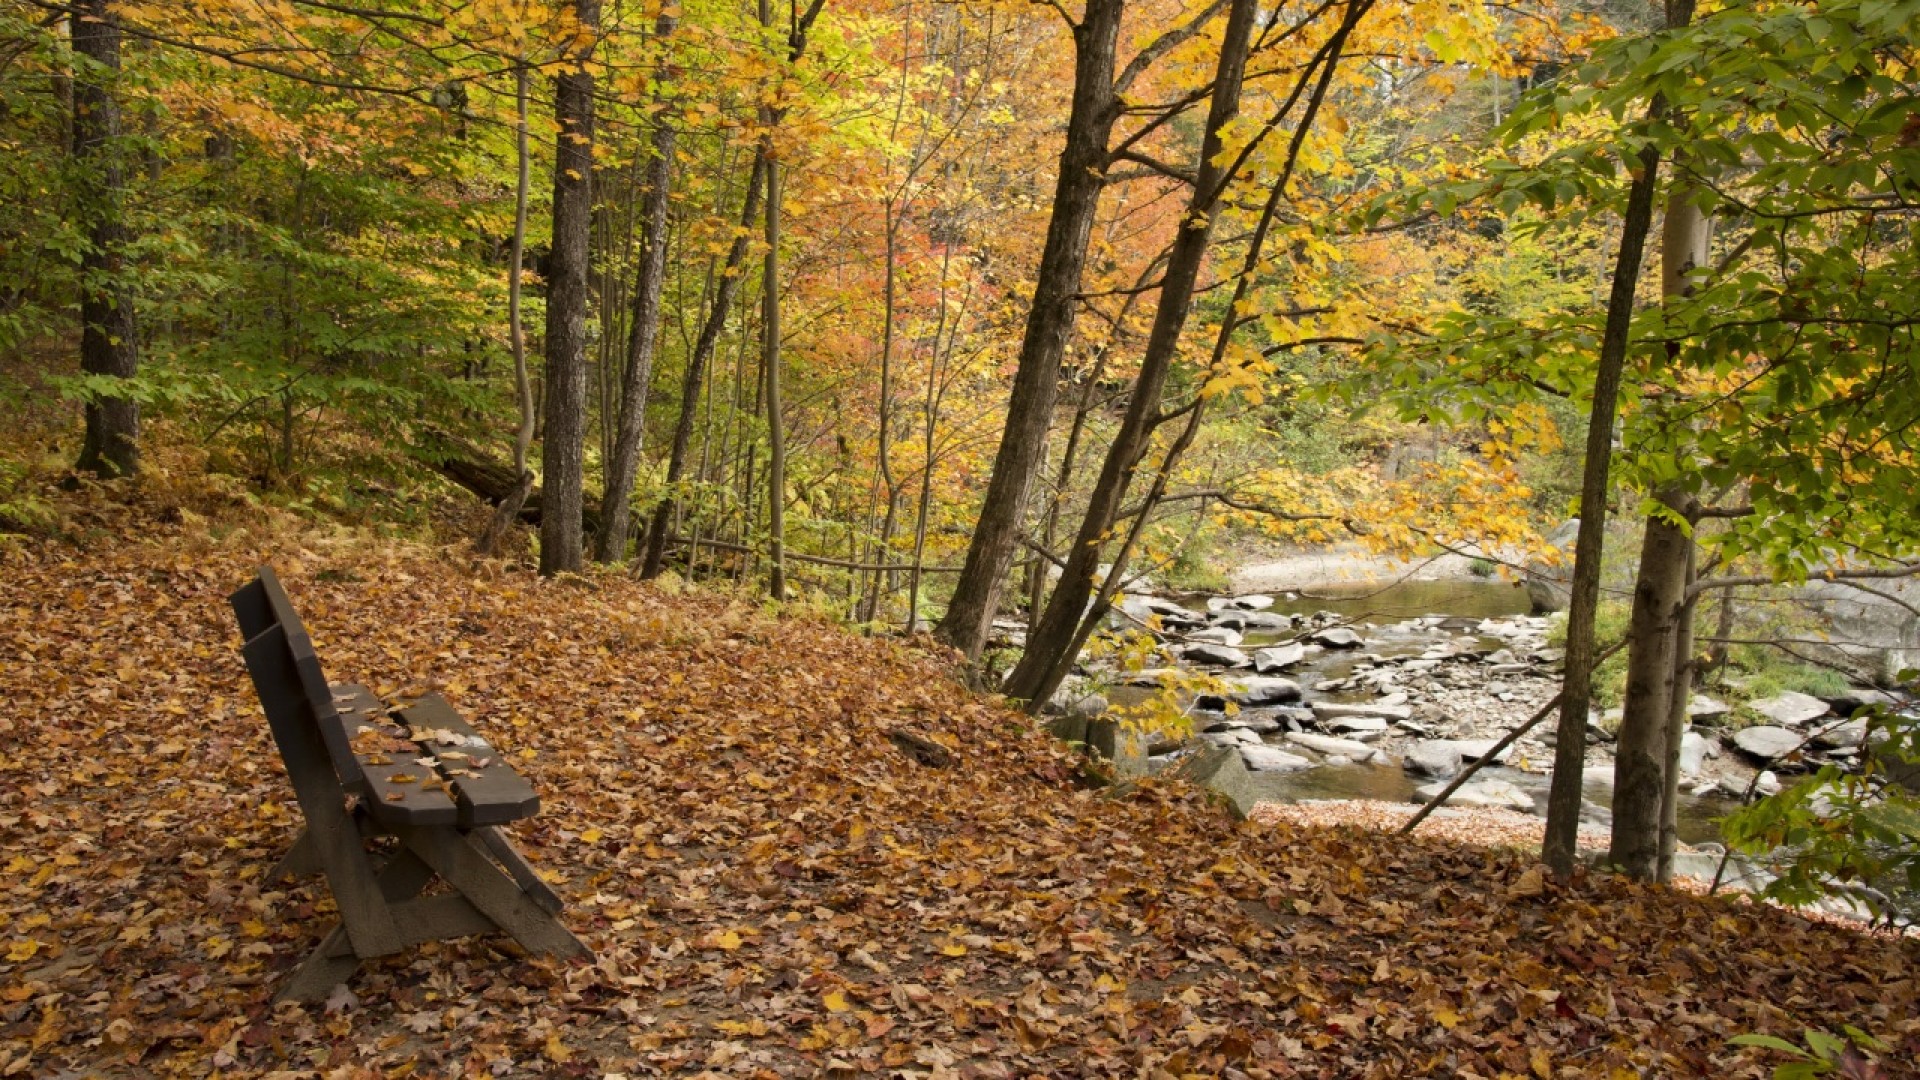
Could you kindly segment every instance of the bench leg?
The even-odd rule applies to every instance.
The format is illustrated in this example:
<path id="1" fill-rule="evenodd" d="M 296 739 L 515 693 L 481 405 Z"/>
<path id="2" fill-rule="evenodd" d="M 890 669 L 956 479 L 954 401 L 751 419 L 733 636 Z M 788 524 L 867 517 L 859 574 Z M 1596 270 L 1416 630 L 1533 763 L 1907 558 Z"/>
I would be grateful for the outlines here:
<path id="1" fill-rule="evenodd" d="M 562 899 L 539 877 L 537 872 L 513 846 L 507 837 L 497 826 L 474 829 L 472 834 L 480 839 L 490 855 L 508 871 L 526 894 L 537 904 L 551 914 L 558 915 L 563 909 Z"/>
<path id="2" fill-rule="evenodd" d="M 356 971 L 362 959 L 354 950 L 344 925 L 336 923 L 303 963 L 296 969 L 276 995 L 276 1000 L 321 1001 Z M 433 878 L 433 870 L 410 851 L 402 849 L 379 872 L 375 880 L 382 898 L 388 905 L 408 900 L 418 895 Z"/>
<path id="3" fill-rule="evenodd" d="M 273 883 L 288 878 L 306 876 L 321 872 L 322 867 L 317 847 L 310 829 L 303 827 L 294 843 L 268 873 L 265 883 Z"/>
<path id="4" fill-rule="evenodd" d="M 407 848 L 427 864 L 482 913 L 531 952 L 551 954 L 562 958 L 592 955 L 590 951 L 547 910 L 532 899 L 509 875 L 493 864 L 476 839 L 449 827 L 437 828 L 409 828 L 398 831 Z"/>

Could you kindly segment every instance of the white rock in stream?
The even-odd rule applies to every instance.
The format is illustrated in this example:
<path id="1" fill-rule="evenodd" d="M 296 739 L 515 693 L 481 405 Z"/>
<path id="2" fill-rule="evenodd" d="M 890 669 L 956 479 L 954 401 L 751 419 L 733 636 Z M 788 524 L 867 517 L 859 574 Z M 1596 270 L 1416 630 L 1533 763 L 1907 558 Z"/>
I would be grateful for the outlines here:
<path id="1" fill-rule="evenodd" d="M 1226 667 L 1240 667 L 1248 665 L 1250 661 L 1246 653 L 1241 650 L 1223 644 L 1201 643 L 1182 647 L 1178 651 L 1179 656 L 1183 661 Z"/>
<path id="2" fill-rule="evenodd" d="M 1343 757 L 1357 761 L 1367 760 L 1377 754 L 1373 748 L 1362 742 L 1317 734 L 1296 732 L 1285 735 L 1287 741 L 1324 755 Z"/>
<path id="3" fill-rule="evenodd" d="M 1308 759 L 1271 746 L 1261 745 L 1246 745 L 1239 748 L 1246 767 L 1257 772 L 1290 772 L 1312 767 L 1314 763 Z"/>
<path id="4" fill-rule="evenodd" d="M 1830 708 L 1824 700 L 1801 693 L 1789 691 L 1773 697 L 1748 703 L 1750 709 L 1780 726 L 1791 727 L 1800 725 L 1827 714 Z"/>
<path id="5" fill-rule="evenodd" d="M 1733 733 L 1732 740 L 1740 750 L 1756 758 L 1764 760 L 1773 760 L 1789 754 L 1801 745 L 1803 736 L 1780 726 L 1762 725 L 1742 729 Z"/>
<path id="6" fill-rule="evenodd" d="M 1412 708 L 1406 704 L 1377 702 L 1358 703 L 1312 702 L 1311 707 L 1317 718 L 1323 721 L 1352 718 L 1379 718 L 1383 720 L 1400 721 L 1411 719 Z"/>
<path id="7" fill-rule="evenodd" d="M 1207 607 L 1212 611 L 1232 610 L 1251 611 L 1260 611 L 1272 607 L 1276 601 L 1273 596 L 1261 594 L 1248 594 L 1243 596 L 1210 598 L 1207 602 Z"/>
<path id="8" fill-rule="evenodd" d="M 1185 635 L 1188 641 L 1199 643 L 1208 643 L 1226 646 L 1239 646 L 1243 640 L 1243 635 L 1238 631 L 1222 626 L 1212 626 L 1193 631 Z"/>
<path id="9" fill-rule="evenodd" d="M 1357 648 L 1363 643 L 1359 634 L 1350 628 L 1336 627 L 1321 630 L 1312 635 L 1312 640 L 1322 645 L 1332 648 Z"/>
<path id="10" fill-rule="evenodd" d="M 1253 653 L 1251 659 L 1255 671 L 1263 675 L 1272 674 L 1299 663 L 1305 659 L 1306 653 L 1305 647 L 1297 643 L 1261 649 Z"/>
<path id="11" fill-rule="evenodd" d="M 1301 696 L 1300 686 L 1292 680 L 1270 677 L 1253 677 L 1230 680 L 1227 684 L 1232 700 L 1243 705 L 1280 704 L 1299 700 Z"/>
<path id="12" fill-rule="evenodd" d="M 1453 806 L 1509 808 L 1529 812 L 1534 809 L 1534 799 L 1511 782 L 1500 780 L 1488 780 L 1464 785 L 1447 798 L 1446 805 Z M 1446 782 L 1435 782 L 1418 788 L 1414 793 L 1415 800 L 1422 803 L 1430 802 L 1439 796 L 1446 786 Z"/>
<path id="13" fill-rule="evenodd" d="M 1386 734 L 1389 726 L 1385 719 L 1369 716 L 1340 717 L 1322 722 L 1333 731 L 1362 738 L 1378 738 Z"/>

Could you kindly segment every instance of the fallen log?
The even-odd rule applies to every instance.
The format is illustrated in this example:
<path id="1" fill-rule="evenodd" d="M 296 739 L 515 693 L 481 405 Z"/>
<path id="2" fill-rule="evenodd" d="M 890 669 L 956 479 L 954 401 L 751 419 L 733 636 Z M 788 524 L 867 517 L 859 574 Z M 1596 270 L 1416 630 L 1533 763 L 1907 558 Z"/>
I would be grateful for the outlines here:
<path id="1" fill-rule="evenodd" d="M 514 492 L 517 478 L 510 464 L 499 461 L 466 441 L 445 433 L 432 433 L 422 451 L 422 457 L 448 480 L 497 507 Z M 542 505 L 541 490 L 536 488 L 528 494 L 519 516 L 521 521 L 536 526 L 541 522 Z M 597 532 L 599 524 L 599 504 L 589 497 L 583 506 L 582 517 L 585 534 L 591 536 Z"/>

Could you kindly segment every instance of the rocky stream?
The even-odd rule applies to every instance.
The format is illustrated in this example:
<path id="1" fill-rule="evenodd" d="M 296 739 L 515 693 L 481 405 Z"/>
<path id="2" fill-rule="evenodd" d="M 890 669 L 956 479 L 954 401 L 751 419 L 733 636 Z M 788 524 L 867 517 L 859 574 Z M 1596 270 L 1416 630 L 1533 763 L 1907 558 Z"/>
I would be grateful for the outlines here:
<path id="1" fill-rule="evenodd" d="M 1462 769 L 1545 705 L 1559 687 L 1564 653 L 1548 643 L 1549 618 L 1530 614 L 1525 592 L 1504 581 L 1466 579 L 1404 582 L 1381 589 L 1174 597 L 1129 595 L 1115 615 L 1115 625 L 1143 629 L 1156 638 L 1164 665 L 1128 671 L 1100 661 L 1084 663 L 1049 704 L 1055 732 L 1099 749 L 1122 775 L 1176 768 L 1224 793 L 1245 814 L 1259 804 L 1357 800 L 1400 805 L 1430 801 Z M 1852 762 L 1860 752 L 1866 721 L 1848 717 L 1865 703 L 1889 699 L 1864 687 L 1830 700 L 1793 692 L 1746 704 L 1747 718 L 1713 696 L 1695 695 L 1682 758 L 1684 796 L 1678 813 L 1683 873 L 1712 877 L 1717 860 L 1718 818 L 1752 795 L 1778 791 L 1782 775 L 1818 766 L 1823 761 Z M 1554 720 L 1550 716 L 1451 795 L 1438 818 L 1465 808 L 1498 808 L 1544 816 L 1554 751 Z M 1615 712 L 1590 718 L 1584 777 L 1585 823 L 1604 827 L 1610 819 Z M 1123 718 L 1173 676 L 1185 682 L 1204 673 L 1214 685 L 1181 696 L 1192 735 L 1139 735 Z"/>

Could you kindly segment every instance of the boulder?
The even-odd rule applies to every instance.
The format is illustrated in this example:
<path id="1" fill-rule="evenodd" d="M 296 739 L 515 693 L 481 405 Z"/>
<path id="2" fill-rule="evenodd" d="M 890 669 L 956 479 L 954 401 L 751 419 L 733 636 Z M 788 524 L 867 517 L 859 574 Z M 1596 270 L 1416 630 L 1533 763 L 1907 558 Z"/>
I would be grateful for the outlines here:
<path id="1" fill-rule="evenodd" d="M 1256 650 L 1250 658 L 1255 671 L 1263 675 L 1273 673 L 1299 663 L 1305 659 L 1306 651 L 1302 644 L 1291 644 Z"/>
<path id="2" fill-rule="evenodd" d="M 1355 631 L 1346 627 L 1334 627 L 1317 631 L 1311 636 L 1311 640 L 1328 648 L 1344 649 L 1357 648 L 1362 644 L 1361 636 Z"/>
<path id="3" fill-rule="evenodd" d="M 1226 646 L 1236 646 L 1242 643 L 1243 637 L 1238 631 L 1222 626 L 1210 626 L 1185 634 L 1188 641 L 1198 643 L 1208 643 Z"/>
<path id="4" fill-rule="evenodd" d="M 1261 745 L 1243 745 L 1238 749 L 1246 767 L 1256 772 L 1290 772 L 1312 767 L 1314 763 L 1308 759 L 1271 746 Z"/>
<path id="5" fill-rule="evenodd" d="M 1185 646 L 1177 650 L 1179 657 L 1186 662 L 1226 667 L 1239 667 L 1248 665 L 1250 661 L 1248 656 L 1244 651 L 1221 644 L 1202 643 Z"/>
<path id="6" fill-rule="evenodd" d="M 1385 719 L 1372 716 L 1352 716 L 1321 721 L 1329 729 L 1341 733 L 1354 735 L 1361 738 L 1378 737 L 1385 734 L 1389 726 Z"/>
<path id="7" fill-rule="evenodd" d="M 1454 740 L 1460 749 L 1463 759 L 1468 762 L 1476 760 L 1493 749 L 1498 742 L 1498 739 L 1465 739 Z M 1493 761 L 1497 764 L 1505 764 L 1512 756 L 1515 744 L 1508 744 Z"/>
<path id="8" fill-rule="evenodd" d="M 1690 730 L 1682 736 L 1679 760 L 1680 773 L 1684 776 L 1697 775 L 1703 767 L 1712 746 L 1712 741 Z"/>
<path id="9" fill-rule="evenodd" d="M 1182 760 L 1171 775 L 1218 792 L 1231 804 L 1235 817 L 1244 819 L 1260 798 L 1239 750 L 1229 747 L 1209 747 Z"/>
<path id="10" fill-rule="evenodd" d="M 1412 772 L 1446 780 L 1457 774 L 1463 765 L 1462 754 L 1457 743 L 1451 740 L 1420 740 L 1407 747 L 1403 759 L 1403 767 Z"/>
<path id="11" fill-rule="evenodd" d="M 1719 700 L 1702 695 L 1695 694 L 1689 699 L 1689 717 L 1694 720 L 1713 720 L 1725 717 L 1731 713 L 1731 706 Z"/>
<path id="12" fill-rule="evenodd" d="M 1760 725 L 1742 729 L 1733 733 L 1732 740 L 1737 748 L 1750 756 L 1763 761 L 1771 761 L 1785 756 L 1800 746 L 1803 740 L 1801 735 L 1783 727 L 1768 725 Z"/>
<path id="13" fill-rule="evenodd" d="M 1235 727 L 1208 731 L 1200 737 L 1214 746 L 1244 746 L 1261 744 L 1260 736 L 1244 728 Z"/>
<path id="14" fill-rule="evenodd" d="M 1446 805 L 1451 806 L 1506 808 L 1527 811 L 1534 810 L 1534 799 L 1514 784 L 1501 780 L 1489 780 L 1464 785 L 1447 798 Z M 1447 785 L 1439 781 L 1419 787 L 1414 793 L 1414 800 L 1425 804 L 1438 797 Z"/>
<path id="15" fill-rule="evenodd" d="M 1406 704 L 1378 702 L 1360 703 L 1312 702 L 1311 707 L 1316 718 L 1324 722 L 1338 719 L 1355 718 L 1379 718 L 1383 720 L 1400 721 L 1411 719 L 1412 708 Z"/>
<path id="16" fill-rule="evenodd" d="M 1284 737 L 1287 741 L 1324 755 L 1345 757 L 1354 760 L 1364 760 L 1374 756 L 1375 750 L 1363 742 L 1309 733 L 1289 733 Z"/>
<path id="17" fill-rule="evenodd" d="M 1232 610 L 1249 611 L 1260 611 L 1272 607 L 1276 601 L 1273 596 L 1261 594 L 1248 594 L 1243 596 L 1210 598 L 1207 602 L 1208 609 L 1214 611 Z"/>
<path id="18" fill-rule="evenodd" d="M 1829 703 L 1810 695 L 1790 691 L 1765 699 L 1751 702 L 1748 707 L 1754 712 L 1780 726 L 1789 727 L 1797 726 L 1827 714 L 1829 710 Z"/>
<path id="19" fill-rule="evenodd" d="M 1234 680 L 1229 683 L 1232 699 L 1242 705 L 1282 704 L 1301 700 L 1300 686 L 1294 681 L 1282 678 L 1257 676 Z"/>
<path id="20" fill-rule="evenodd" d="M 1851 749 L 1859 747 L 1864 743 L 1868 724 L 1867 720 L 1863 717 L 1821 727 L 1812 736 L 1813 745 L 1827 749 Z"/>
<path id="21" fill-rule="evenodd" d="M 1296 622 L 1291 616 L 1270 612 L 1251 612 L 1233 616 L 1240 626 L 1249 630 L 1291 630 Z"/>

